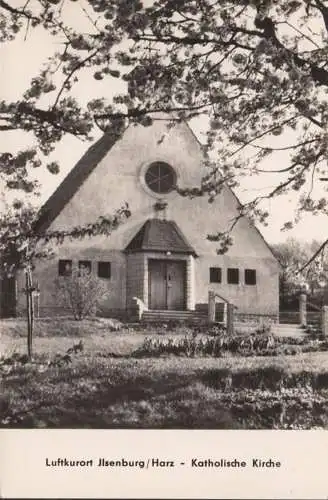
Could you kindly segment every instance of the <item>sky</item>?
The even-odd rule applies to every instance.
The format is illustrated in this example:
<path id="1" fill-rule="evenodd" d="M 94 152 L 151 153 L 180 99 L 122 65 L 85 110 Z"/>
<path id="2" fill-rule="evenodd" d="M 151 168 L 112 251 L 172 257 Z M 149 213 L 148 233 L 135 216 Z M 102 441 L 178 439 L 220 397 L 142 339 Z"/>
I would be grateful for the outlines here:
<path id="1" fill-rule="evenodd" d="M 13 42 L 0 45 L 0 100 L 13 100 L 20 99 L 24 91 L 29 85 L 31 78 L 36 75 L 48 56 L 60 48 L 60 43 L 49 36 L 42 29 L 30 31 L 26 39 L 21 35 Z M 259 229 L 269 243 L 281 242 L 291 237 L 307 241 L 314 239 L 321 240 L 327 236 L 327 217 L 319 216 L 305 215 L 295 228 L 289 231 L 281 231 L 284 222 L 293 218 L 293 211 L 296 204 L 297 194 L 291 193 L 267 202 L 266 207 L 270 211 L 269 226 L 259 225 Z M 57 147 L 51 158 L 58 161 L 60 165 L 60 173 L 56 175 L 50 174 L 46 169 L 41 167 L 34 172 L 40 183 L 40 196 L 37 203 L 43 204 L 91 144 L 87 141 L 82 141 L 72 136 L 66 136 Z M 108 97 L 120 89 L 118 79 L 105 80 L 96 84 L 91 74 L 85 74 L 75 89 L 75 94 L 82 103 L 87 102 L 90 97 L 90 86 L 92 86 L 92 97 Z M 240 187 L 235 190 L 241 201 L 245 201 L 261 193 L 264 189 L 274 185 L 277 178 L 272 174 L 266 174 L 260 178 L 254 176 L 244 179 Z M 20 131 L 13 131 L 0 134 L 0 150 L 14 152 L 31 144 L 31 137 L 27 134 Z M 269 170 L 282 167 L 284 163 L 288 164 L 288 156 L 284 153 L 273 157 L 266 161 L 265 168 Z M 202 141 L 201 133 L 205 124 L 200 120 L 194 120 L 193 129 L 197 137 Z M 278 139 L 283 146 L 288 143 L 289 137 L 282 136 Z M 323 195 L 323 186 L 319 183 L 316 188 Z M 0 204 L 7 198 L 8 194 L 2 193 Z M 76 8 L 76 2 L 69 2 L 72 8 Z M 100 132 L 95 132 L 94 141 L 99 137 Z M 84 15 L 81 22 L 89 23 Z"/>

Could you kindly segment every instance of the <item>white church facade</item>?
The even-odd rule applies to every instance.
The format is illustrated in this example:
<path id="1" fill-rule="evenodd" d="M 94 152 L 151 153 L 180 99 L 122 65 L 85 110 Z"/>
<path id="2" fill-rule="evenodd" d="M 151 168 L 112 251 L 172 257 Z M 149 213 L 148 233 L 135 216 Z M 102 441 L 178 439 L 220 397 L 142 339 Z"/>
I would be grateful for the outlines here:
<path id="1" fill-rule="evenodd" d="M 241 313 L 277 317 L 279 312 L 279 265 L 270 248 L 257 229 L 245 218 L 241 218 L 232 231 L 234 243 L 225 255 L 217 255 L 218 242 L 207 240 L 207 235 L 226 230 L 238 212 L 238 199 L 227 186 L 210 204 L 207 196 L 188 198 L 177 193 L 174 187 L 187 188 L 200 187 L 204 171 L 204 158 L 201 146 L 187 124 L 179 122 L 169 129 L 165 121 L 155 120 L 151 126 L 129 126 L 115 142 L 106 134 L 90 148 L 68 175 L 43 207 L 40 228 L 48 231 L 69 229 L 94 222 L 99 216 L 113 213 L 127 202 L 132 215 L 110 235 L 67 241 L 55 248 L 55 258 L 37 263 L 33 278 L 38 281 L 40 289 L 40 315 L 46 316 L 63 313 L 55 298 L 55 279 L 76 266 L 86 266 L 108 289 L 108 294 L 100 306 L 100 313 L 107 316 L 128 317 L 135 308 L 137 298 L 147 310 L 193 311 L 207 306 L 209 290 L 214 291 L 236 306 Z M 17 294 L 18 306 L 24 307 L 24 294 Z"/>

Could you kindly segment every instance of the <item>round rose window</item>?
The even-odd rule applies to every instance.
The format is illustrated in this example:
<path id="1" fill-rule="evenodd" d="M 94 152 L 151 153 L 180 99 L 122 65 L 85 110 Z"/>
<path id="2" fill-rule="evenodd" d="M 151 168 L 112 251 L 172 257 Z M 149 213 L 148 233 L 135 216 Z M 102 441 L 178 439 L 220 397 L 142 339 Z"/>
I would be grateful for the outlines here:
<path id="1" fill-rule="evenodd" d="M 150 189 L 156 193 L 162 194 L 169 193 L 174 187 L 176 183 L 176 174 L 171 166 L 163 162 L 156 162 L 151 164 L 147 170 L 145 176 L 145 181 L 147 185 Z"/>

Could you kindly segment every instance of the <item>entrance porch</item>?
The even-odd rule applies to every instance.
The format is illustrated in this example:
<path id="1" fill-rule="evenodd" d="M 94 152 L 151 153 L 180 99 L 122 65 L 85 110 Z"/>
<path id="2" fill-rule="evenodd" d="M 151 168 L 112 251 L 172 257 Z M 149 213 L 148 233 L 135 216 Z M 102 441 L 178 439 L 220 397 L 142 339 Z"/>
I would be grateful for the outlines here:
<path id="1" fill-rule="evenodd" d="M 197 256 L 195 251 L 187 241 L 181 231 L 173 221 L 154 219 L 149 219 L 141 228 L 125 249 L 127 256 L 127 310 L 134 308 L 136 300 L 142 303 L 142 309 L 148 311 L 191 311 L 195 309 L 194 285 L 194 261 Z"/>

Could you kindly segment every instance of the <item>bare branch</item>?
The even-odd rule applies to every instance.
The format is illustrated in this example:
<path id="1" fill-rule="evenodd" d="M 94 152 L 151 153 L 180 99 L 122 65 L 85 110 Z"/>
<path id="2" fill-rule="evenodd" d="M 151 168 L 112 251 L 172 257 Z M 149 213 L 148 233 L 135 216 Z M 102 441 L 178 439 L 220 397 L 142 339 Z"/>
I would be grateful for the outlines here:
<path id="1" fill-rule="evenodd" d="M 313 79 L 317 84 L 321 85 L 328 86 L 328 72 L 324 69 L 319 67 L 312 62 L 303 59 L 297 54 L 283 45 L 276 35 L 275 24 L 270 18 L 267 17 L 263 19 L 257 18 L 255 22 L 256 26 L 257 27 L 263 30 L 263 37 L 274 44 L 275 47 L 282 50 L 289 55 L 296 66 L 300 68 L 304 68 L 309 67 Z"/>
<path id="2" fill-rule="evenodd" d="M 298 273 L 302 273 L 319 255 L 324 249 L 328 243 L 328 239 L 326 239 L 320 246 L 318 249 L 311 257 L 298 271 Z"/>
<path id="3" fill-rule="evenodd" d="M 255 137 L 246 142 L 241 146 L 231 153 L 231 157 L 232 156 L 240 152 L 241 150 L 250 145 L 256 140 L 257 140 L 275 131 L 275 130 L 279 130 L 282 126 L 286 125 L 296 119 L 299 115 L 296 114 L 280 123 L 269 128 L 259 134 Z"/>
<path id="4" fill-rule="evenodd" d="M 211 105 L 211 103 L 207 103 L 196 106 L 184 106 L 180 107 L 168 106 L 161 106 L 150 109 L 140 108 L 129 109 L 126 113 L 121 112 L 111 113 L 105 113 L 97 115 L 94 115 L 94 118 L 98 120 L 104 119 L 117 118 L 136 118 L 151 114 L 163 112 L 168 114 L 176 112 L 180 112 L 187 111 L 192 112 L 199 111 L 203 110 Z"/>
<path id="5" fill-rule="evenodd" d="M 79 70 L 84 67 L 86 63 L 90 61 L 99 51 L 101 49 L 97 49 L 94 51 L 88 56 L 75 66 L 67 76 L 64 81 L 58 93 L 54 103 L 51 109 L 55 109 L 63 92 L 64 91 L 67 84 L 75 73 Z"/>
<path id="6" fill-rule="evenodd" d="M 250 144 L 253 148 L 262 150 L 267 151 L 286 151 L 296 149 L 305 145 L 307 145 L 316 142 L 320 140 L 320 137 L 317 137 L 317 138 L 306 140 L 296 144 L 292 144 L 287 146 L 278 148 L 274 147 L 269 147 L 261 146 L 254 144 Z"/>
<path id="7" fill-rule="evenodd" d="M 281 23 L 284 24 L 285 24 L 292 28 L 294 30 L 303 37 L 309 41 L 319 49 L 321 48 L 314 40 L 304 33 L 298 29 L 292 24 L 287 21 L 285 21 Z"/>
<path id="8" fill-rule="evenodd" d="M 25 5 L 23 9 L 18 9 L 13 7 L 9 4 L 3 0 L 0 0 L 0 8 L 2 8 L 13 14 L 14 14 L 25 17 L 25 18 L 39 22 L 41 20 L 37 17 L 32 15 L 25 11 L 26 5 L 27 7 L 28 1 Z"/>

